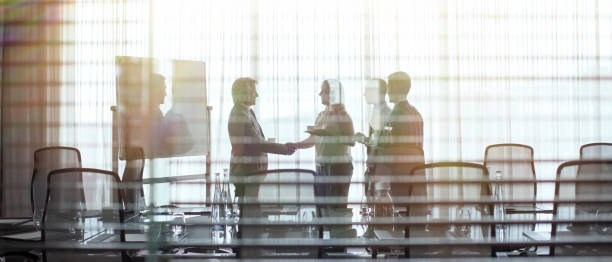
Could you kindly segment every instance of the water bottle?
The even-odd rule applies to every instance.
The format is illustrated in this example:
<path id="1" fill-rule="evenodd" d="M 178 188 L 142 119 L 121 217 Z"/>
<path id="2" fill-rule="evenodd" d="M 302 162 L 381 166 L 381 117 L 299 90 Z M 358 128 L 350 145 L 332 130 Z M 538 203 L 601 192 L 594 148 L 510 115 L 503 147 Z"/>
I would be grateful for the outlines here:
<path id="1" fill-rule="evenodd" d="M 219 210 L 218 203 L 220 199 L 219 177 L 219 173 L 215 173 L 214 192 L 213 194 L 211 216 L 213 219 L 217 219 L 218 218 Z"/>
<path id="2" fill-rule="evenodd" d="M 229 180 L 228 169 L 224 169 L 223 175 L 222 196 L 222 203 L 224 212 L 220 215 L 227 217 L 226 218 L 230 217 L 232 212 L 231 207 L 231 196 L 229 186 Z"/>
<path id="3" fill-rule="evenodd" d="M 240 215 L 240 205 L 239 205 L 241 200 L 240 197 L 236 196 L 234 196 L 234 199 L 232 203 L 232 215 L 231 213 L 233 223 L 237 223 L 239 221 Z M 232 231 L 233 235 L 237 235 L 239 228 L 237 224 L 234 224 L 232 227 Z"/>
<path id="4" fill-rule="evenodd" d="M 494 218 L 498 219 L 503 222 L 504 216 L 505 215 L 503 203 L 498 202 L 495 206 Z M 503 201 L 504 194 L 503 193 L 503 183 L 496 183 L 495 186 L 494 197 L 496 201 Z M 504 224 L 495 224 L 496 235 L 500 241 L 504 241 Z M 502 171 L 496 171 L 495 176 L 497 181 L 503 180 L 503 175 Z"/>
<path id="5" fill-rule="evenodd" d="M 212 211 L 213 226 L 212 230 L 213 238 L 215 239 L 219 239 L 223 237 L 224 230 L 222 228 L 220 224 L 221 212 L 221 205 L 222 197 L 221 186 L 220 175 L 219 172 L 215 173 L 215 180 L 213 200 Z"/>
<path id="6" fill-rule="evenodd" d="M 386 205 L 388 210 L 385 213 L 389 214 L 391 216 L 392 222 L 391 230 L 394 231 L 396 230 L 396 217 L 394 203 L 389 191 L 387 191 L 386 194 L 386 198 L 389 203 L 390 204 Z"/>
<path id="7" fill-rule="evenodd" d="M 223 227 L 225 232 L 225 236 L 228 237 L 227 236 L 231 235 L 231 227 L 227 225 L 227 222 L 230 221 L 232 215 L 231 204 L 231 196 L 229 186 L 229 179 L 228 170 L 226 167 L 223 171 L 223 175 L 222 196 L 222 209 L 221 216 L 225 217 L 225 222 Z"/>

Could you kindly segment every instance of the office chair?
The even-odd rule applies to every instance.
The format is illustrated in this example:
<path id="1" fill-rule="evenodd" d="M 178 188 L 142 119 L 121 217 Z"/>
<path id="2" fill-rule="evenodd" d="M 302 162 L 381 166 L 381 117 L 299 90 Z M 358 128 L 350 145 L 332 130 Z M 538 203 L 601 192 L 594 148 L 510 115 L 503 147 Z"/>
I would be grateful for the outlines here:
<path id="1" fill-rule="evenodd" d="M 126 163 L 122 178 L 123 191 L 125 204 L 125 211 L 126 219 L 129 220 L 134 217 L 138 217 L 141 211 L 146 209 L 144 191 L 142 186 L 144 166 L 145 162 L 143 149 L 140 147 L 131 147 L 126 149 Z"/>
<path id="2" fill-rule="evenodd" d="M 95 169 L 81 168 L 70 168 L 52 171 L 48 177 L 48 186 L 46 207 L 43 219 L 42 239 L 46 245 L 61 244 L 71 244 L 77 248 L 43 250 L 43 261 L 123 261 L 126 255 L 124 251 L 119 250 L 125 240 L 125 233 L 123 228 L 118 227 L 124 220 L 122 192 L 119 185 L 120 181 L 117 174 L 113 172 Z M 79 250 L 78 246 L 86 246 L 94 243 L 117 243 L 117 249 L 104 251 L 84 250 Z"/>
<path id="3" fill-rule="evenodd" d="M 34 153 L 34 168 L 31 183 L 31 203 L 33 214 L 33 219 L 35 223 L 40 223 L 44 212 L 47 192 L 47 178 L 49 173 L 54 170 L 66 168 L 81 168 L 81 156 L 80 152 L 77 148 L 57 146 L 38 148 Z"/>
<path id="4" fill-rule="evenodd" d="M 580 238 L 595 239 L 602 237 L 609 237 L 612 230 L 612 223 L 608 221 L 600 222 L 588 220 L 612 215 L 612 160 L 583 160 L 565 162 L 558 167 L 555 191 L 555 198 L 560 202 L 555 202 L 553 206 L 553 216 L 558 220 L 568 220 L 582 218 L 588 221 L 581 223 L 564 223 L 552 222 L 551 239 L 576 239 Z M 603 244 L 573 244 L 565 244 L 553 245 L 550 250 L 550 254 L 556 256 L 608 256 L 612 255 L 609 243 Z M 575 181 L 562 181 L 571 179 Z M 597 200 L 592 202 L 587 200 Z"/>
<path id="5" fill-rule="evenodd" d="M 485 151 L 484 164 L 488 170 L 490 179 L 495 180 L 499 174 L 499 179 L 510 180 L 514 179 L 521 180 L 535 180 L 531 183 L 506 183 L 492 186 L 501 186 L 502 192 L 502 196 L 504 200 L 513 200 L 530 197 L 535 199 L 537 194 L 537 187 L 534 163 L 534 152 L 533 148 L 527 145 L 517 144 L 494 144 L 486 147 Z M 535 202 L 531 201 L 527 201 L 524 203 L 503 204 L 504 218 L 515 219 L 528 219 L 535 220 L 538 213 L 542 213 L 551 212 L 537 208 Z M 536 223 L 531 224 L 510 224 L 504 226 L 504 234 L 503 239 L 518 239 L 522 236 L 524 232 L 535 230 Z M 518 247 L 498 247 L 497 251 L 507 251 L 516 250 Z M 491 188 L 491 192 L 495 192 L 495 188 Z"/>
<path id="6" fill-rule="evenodd" d="M 490 198 L 491 193 L 489 185 L 486 181 L 488 176 L 486 167 L 478 164 L 459 162 L 441 162 L 428 164 L 413 168 L 410 176 L 426 182 L 413 184 L 409 191 L 411 197 L 424 199 L 426 204 L 411 204 L 408 208 L 409 217 L 425 217 L 430 221 L 450 221 L 450 223 L 421 225 L 409 225 L 405 232 L 407 238 L 440 238 L 454 240 L 462 240 L 483 241 L 494 239 L 495 233 L 491 224 L 455 224 L 451 221 L 456 219 L 469 220 L 479 220 L 483 217 L 491 216 L 493 208 L 491 204 L 472 202 Z M 492 256 L 492 248 L 488 246 L 415 246 L 405 249 L 406 257 L 485 257 Z M 461 180 L 475 180 L 476 182 L 465 183 Z M 447 181 L 440 183 L 435 181 Z"/>
<path id="7" fill-rule="evenodd" d="M 580 151 L 580 160 L 608 160 L 612 159 L 612 143 L 592 143 L 586 144 L 581 146 Z"/>
<path id="8" fill-rule="evenodd" d="M 252 173 L 244 177 L 245 189 L 245 196 L 241 204 L 241 219 L 257 218 L 262 219 L 268 219 L 270 223 L 263 225 L 243 225 L 240 229 L 241 239 L 278 239 L 282 241 L 283 238 L 303 238 L 316 239 L 320 237 L 319 228 L 314 225 L 297 224 L 293 226 L 274 226 L 274 219 L 280 219 L 298 222 L 310 222 L 315 220 L 316 210 L 313 184 L 315 172 L 311 170 L 297 169 L 280 169 L 278 170 L 270 170 Z M 268 257 L 285 257 L 316 258 L 319 250 L 315 247 L 247 247 L 240 248 L 240 257 L 245 258 Z M 308 204 L 298 204 L 304 202 Z"/>

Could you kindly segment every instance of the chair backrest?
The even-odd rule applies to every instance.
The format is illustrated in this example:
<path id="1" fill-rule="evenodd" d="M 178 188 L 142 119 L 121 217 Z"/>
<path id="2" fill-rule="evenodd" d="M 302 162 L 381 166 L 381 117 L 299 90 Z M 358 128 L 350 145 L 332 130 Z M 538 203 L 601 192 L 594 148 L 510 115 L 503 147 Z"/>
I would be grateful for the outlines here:
<path id="1" fill-rule="evenodd" d="M 377 165 L 377 174 L 383 175 L 387 175 L 391 174 L 396 175 L 408 175 L 412 167 L 419 166 L 424 164 L 424 153 L 422 148 L 409 146 L 398 148 L 394 147 L 378 152 L 372 156 L 368 156 L 368 162 Z"/>
<path id="2" fill-rule="evenodd" d="M 583 215 L 583 219 L 595 218 L 599 215 L 604 216 L 612 215 L 612 160 L 584 160 L 566 162 L 560 165 L 557 170 L 557 180 L 555 190 L 555 198 L 559 201 L 553 205 L 553 213 L 556 218 L 562 220 L 579 218 Z M 587 221 L 587 223 L 553 223 L 551 236 L 561 238 L 571 238 L 578 237 L 595 238 L 599 235 L 607 237 L 612 227 L 611 223 L 600 223 Z M 612 250 L 606 245 L 590 244 L 586 245 L 573 244 L 569 245 L 554 245 L 551 249 L 551 254 L 559 256 L 612 255 Z M 587 202 L 590 200 L 599 200 L 594 202 Z"/>
<path id="3" fill-rule="evenodd" d="M 421 147 L 404 147 L 399 149 L 395 149 L 385 152 L 385 155 L 374 155 L 374 161 L 368 160 L 370 162 L 377 163 L 374 175 L 377 176 L 396 176 L 394 177 L 408 176 L 413 168 L 425 164 L 424 153 Z M 410 189 L 410 185 L 406 183 L 395 182 L 390 184 L 391 194 L 394 197 L 408 196 Z M 382 187 L 386 187 L 384 184 Z"/>
<path id="4" fill-rule="evenodd" d="M 484 160 L 484 164 L 487 168 L 489 172 L 489 178 L 494 181 L 499 171 L 502 179 L 533 180 L 531 183 L 510 183 L 498 184 L 492 183 L 492 187 L 500 186 L 503 193 L 503 200 L 535 199 L 537 192 L 537 187 L 534 163 L 534 152 L 533 148 L 527 145 L 519 144 L 494 144 L 486 147 Z M 518 239 L 522 237 L 524 232 L 535 230 L 536 223 L 533 224 L 509 224 L 504 226 L 503 235 L 503 239 Z M 535 221 L 536 217 L 536 213 L 524 213 L 518 214 L 505 214 L 504 218 L 513 219 L 530 219 Z M 535 208 L 535 200 L 523 203 L 504 204 L 504 209 L 513 206 L 529 206 Z M 491 188 L 493 194 L 495 194 L 495 188 Z M 509 249 L 516 249 L 516 247 L 506 247 Z"/>
<path id="5" fill-rule="evenodd" d="M 81 168 L 69 168 L 52 171 L 48 176 L 47 207 L 44 214 L 43 221 L 42 240 L 49 244 L 60 242 L 69 244 L 98 243 L 118 243 L 125 242 L 125 231 L 117 226 L 123 222 L 123 202 L 118 175 L 113 172 L 95 169 Z M 119 250 L 99 252 L 95 251 L 55 250 L 46 250 L 43 254 L 45 261 L 89 260 L 120 261 L 124 258 L 125 253 Z"/>
<path id="6" fill-rule="evenodd" d="M 142 185 L 143 174 L 145 161 L 144 156 L 144 150 L 140 147 L 132 147 L 126 149 L 126 163 L 122 178 L 122 182 L 124 190 L 125 212 L 127 217 L 131 217 L 139 214 L 139 211 L 144 210 L 146 207 L 144 195 L 144 191 Z"/>
<path id="7" fill-rule="evenodd" d="M 66 168 L 81 168 L 81 156 L 78 148 L 68 147 L 54 146 L 41 148 L 34 152 L 34 168 L 31 183 L 31 203 L 34 219 L 40 221 L 42 218 L 45 206 L 47 191 L 47 179 L 50 172 L 54 170 Z"/>
<path id="8" fill-rule="evenodd" d="M 281 169 L 277 170 L 270 170 L 253 173 L 245 177 L 245 194 L 244 201 L 255 201 L 255 204 L 242 205 L 241 217 L 267 219 L 271 222 L 276 219 L 285 221 L 308 222 L 314 221 L 316 214 L 314 191 L 314 171 L 301 169 Z M 244 225 L 241 229 L 241 236 L 246 239 L 279 238 L 319 238 L 319 228 L 310 225 L 280 226 L 268 225 L 260 226 L 256 225 L 252 226 Z M 280 257 L 285 256 L 296 257 L 317 257 L 318 253 L 317 248 L 308 247 L 274 248 L 252 248 L 242 248 L 241 253 L 243 257 Z M 302 202 L 307 204 L 296 204 Z"/>
<path id="9" fill-rule="evenodd" d="M 612 143 L 592 143 L 586 144 L 581 146 L 580 151 L 580 160 L 612 160 Z"/>
<path id="10" fill-rule="evenodd" d="M 529 196 L 535 197 L 537 193 L 537 187 L 535 181 L 536 177 L 534 165 L 533 149 L 529 146 L 520 144 L 497 144 L 488 146 L 485 151 L 484 164 L 488 170 L 490 179 L 496 179 L 496 173 L 501 172 L 502 178 L 507 179 L 534 180 L 534 182 L 529 184 L 523 183 L 503 184 L 503 195 L 504 199 L 516 199 L 525 198 Z M 534 202 L 525 204 L 535 205 Z"/>
<path id="11" fill-rule="evenodd" d="M 483 216 L 490 216 L 493 209 L 491 205 L 483 203 L 473 203 L 473 201 L 486 200 L 491 194 L 487 180 L 488 176 L 487 170 L 483 165 L 459 162 L 442 162 L 428 164 L 413 168 L 411 172 L 411 177 L 425 181 L 425 185 L 416 183 L 411 190 L 411 197 L 423 198 L 428 204 L 410 205 L 408 211 L 410 217 L 425 217 L 429 220 L 443 220 L 466 219 L 480 220 Z M 409 226 L 407 233 L 408 237 L 415 238 L 448 238 L 469 239 L 477 241 L 489 240 L 494 236 L 493 225 L 467 225 L 451 224 L 437 225 L 433 224 L 425 226 Z M 409 257 L 447 257 L 470 256 L 491 256 L 491 247 L 409 247 L 408 252 Z M 463 182 L 468 180 L 474 180 L 478 182 Z M 435 181 L 447 181 L 439 184 Z"/>

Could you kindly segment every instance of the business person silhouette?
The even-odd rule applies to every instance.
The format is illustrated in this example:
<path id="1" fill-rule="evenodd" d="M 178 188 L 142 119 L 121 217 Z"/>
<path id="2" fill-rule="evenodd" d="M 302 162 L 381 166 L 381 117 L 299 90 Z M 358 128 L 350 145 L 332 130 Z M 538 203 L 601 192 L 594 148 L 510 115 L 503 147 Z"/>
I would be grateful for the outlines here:
<path id="1" fill-rule="evenodd" d="M 251 107 L 256 104 L 256 99 L 258 95 L 256 88 L 257 81 L 250 78 L 240 78 L 235 80 L 232 86 L 232 96 L 234 104 L 229 117 L 228 126 L 228 131 L 232 148 L 231 152 L 230 167 L 230 177 L 238 177 L 246 175 L 253 172 L 267 170 L 268 166 L 268 153 L 290 155 L 295 152 L 295 148 L 286 144 L 272 143 L 267 141 L 263 132 Z M 240 197 L 244 197 L 244 185 L 237 183 L 235 186 L 235 196 Z"/>
<path id="2" fill-rule="evenodd" d="M 165 153 L 161 153 L 166 150 L 167 144 L 164 135 L 164 131 L 163 114 L 159 106 L 164 103 L 165 97 L 167 96 L 166 89 L 165 78 L 161 74 L 153 73 L 150 78 L 149 108 L 145 117 L 147 123 L 148 123 L 151 134 L 151 148 L 150 152 L 153 156 L 158 154 L 165 155 Z"/>
<path id="3" fill-rule="evenodd" d="M 166 92 L 165 78 L 161 74 L 153 73 L 148 76 L 148 81 L 140 81 L 136 83 L 131 82 L 127 79 L 135 77 L 129 75 L 121 74 L 118 80 L 120 97 L 125 99 L 120 100 L 119 111 L 122 120 L 121 127 L 122 136 L 126 142 L 126 147 L 142 147 L 146 157 L 151 158 L 161 155 L 166 155 L 167 142 L 164 131 L 164 116 L 159 106 L 165 102 Z"/>
<path id="4" fill-rule="evenodd" d="M 423 147 L 423 120 L 421 115 L 418 110 L 407 102 L 407 96 L 411 88 L 411 78 L 407 73 L 399 71 L 389 75 L 388 82 L 389 83 L 387 92 L 390 102 L 395 104 L 393 109 L 385 121 L 383 134 L 379 143 L 379 151 L 376 153 L 383 157 L 389 157 L 392 159 L 399 159 L 396 157 L 415 157 L 419 159 L 423 159 L 423 155 L 417 156 L 410 156 L 415 151 L 409 150 L 415 147 L 420 149 L 421 155 Z M 377 170 L 376 173 L 381 172 L 396 176 L 408 175 L 411 169 L 416 166 L 425 163 L 408 160 L 394 161 L 389 165 L 390 169 L 386 171 Z M 391 183 L 391 191 L 393 196 L 400 196 L 409 194 L 409 185 L 398 183 Z"/>
<path id="5" fill-rule="evenodd" d="M 165 77 L 157 73 L 153 73 L 150 78 L 149 101 L 149 108 L 143 117 L 147 127 L 146 130 L 150 131 L 150 146 L 148 155 L 152 157 L 163 157 L 174 156 L 188 151 L 193 146 L 192 137 L 185 121 L 182 115 L 176 112 L 177 104 L 175 100 L 172 107 L 164 116 L 159 106 L 164 104 L 167 94 L 166 90 Z M 177 90 L 172 89 L 173 93 Z"/>
<path id="6" fill-rule="evenodd" d="M 367 151 L 366 170 L 364 176 L 368 182 L 364 185 L 365 198 L 369 200 L 374 200 L 376 196 L 390 191 L 390 186 L 387 182 L 384 187 L 374 185 L 377 166 L 387 164 L 379 162 L 379 144 L 380 138 L 384 133 L 384 124 L 391 111 L 386 101 L 387 85 L 385 81 L 381 79 L 366 80 L 366 88 L 364 94 L 365 99 L 368 104 L 368 137 L 360 133 L 356 133 L 356 140 L 366 146 Z M 363 237 L 374 237 L 374 226 L 367 226 L 367 230 L 364 233 Z M 380 205 L 373 208 L 376 216 L 386 215 L 380 211 L 385 209 Z M 376 192 L 377 188 L 379 190 L 386 190 L 386 192 Z"/>
<path id="7" fill-rule="evenodd" d="M 327 107 L 317 116 L 313 132 L 309 137 L 297 143 L 293 146 L 299 149 L 315 147 L 315 151 L 316 173 L 318 177 L 329 177 L 344 178 L 346 182 L 342 183 L 320 184 L 315 184 L 315 197 L 335 197 L 341 201 L 347 202 L 350 184 L 350 180 L 353 170 L 350 147 L 354 145 L 354 129 L 351 117 L 346 112 L 342 99 L 343 92 L 341 82 L 334 80 L 323 81 L 319 95 L 321 99 L 321 103 Z M 346 204 L 340 203 L 332 205 L 318 206 L 319 212 L 322 217 L 352 216 L 348 210 Z M 354 237 L 355 233 L 351 230 L 350 226 L 335 226 L 331 228 L 331 237 Z"/>
<path id="8" fill-rule="evenodd" d="M 366 144 L 368 158 L 367 159 L 366 177 L 374 174 L 377 163 L 377 151 L 379 144 L 379 138 L 383 135 L 385 122 L 391 111 L 386 101 L 387 85 L 385 81 L 381 79 L 368 80 L 368 85 L 376 84 L 375 87 L 367 86 L 364 95 L 368 104 L 368 135 L 367 137 L 360 132 L 356 133 L 356 140 Z M 366 193 L 369 189 L 369 185 L 366 185 Z"/>

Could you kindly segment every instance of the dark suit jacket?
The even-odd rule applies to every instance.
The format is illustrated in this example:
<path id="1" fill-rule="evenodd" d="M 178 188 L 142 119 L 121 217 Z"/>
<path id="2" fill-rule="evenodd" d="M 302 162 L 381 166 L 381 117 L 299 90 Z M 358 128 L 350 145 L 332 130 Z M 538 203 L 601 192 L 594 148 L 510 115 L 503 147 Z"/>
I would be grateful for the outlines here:
<path id="1" fill-rule="evenodd" d="M 385 128 L 388 132 L 383 147 L 389 149 L 393 148 L 396 149 L 400 148 L 413 147 L 423 148 L 423 120 L 421 115 L 416 108 L 410 105 L 407 101 L 402 101 L 404 102 L 397 103 L 388 117 L 385 122 Z"/>
<path id="2" fill-rule="evenodd" d="M 246 175 L 253 172 L 267 170 L 268 166 L 268 160 L 267 153 L 285 154 L 285 146 L 282 144 L 267 142 L 260 126 L 253 112 L 248 106 L 241 104 L 235 104 L 231 111 L 228 123 L 228 130 L 232 147 L 230 166 L 230 176 L 236 177 Z M 236 196 L 242 196 L 244 192 L 242 187 L 239 183 L 236 187 Z"/>
<path id="3" fill-rule="evenodd" d="M 423 122 L 422 117 L 416 108 L 410 105 L 406 100 L 396 104 L 389 116 L 385 122 L 385 134 L 382 138 L 383 142 L 381 146 L 379 154 L 382 156 L 386 156 L 392 159 L 401 159 L 401 157 L 406 157 L 413 160 L 409 161 L 405 160 L 394 160 L 389 167 L 390 175 L 408 175 L 413 167 L 424 164 L 423 145 Z M 410 190 L 408 185 L 404 184 L 396 183 L 391 185 L 392 194 L 396 196 L 408 194 Z"/>

